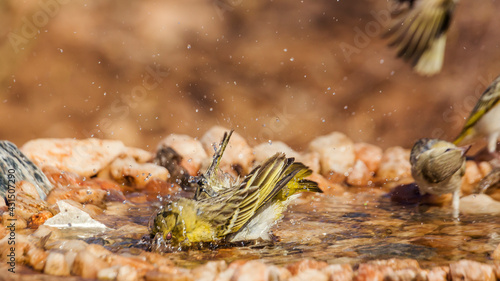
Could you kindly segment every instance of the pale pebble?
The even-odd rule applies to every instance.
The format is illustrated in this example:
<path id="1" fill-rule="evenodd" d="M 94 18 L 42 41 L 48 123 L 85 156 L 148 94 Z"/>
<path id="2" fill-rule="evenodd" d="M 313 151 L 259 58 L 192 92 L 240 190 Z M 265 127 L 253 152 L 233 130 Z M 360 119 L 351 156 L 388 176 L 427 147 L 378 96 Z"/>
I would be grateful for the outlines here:
<path id="1" fill-rule="evenodd" d="M 188 172 L 192 175 L 199 171 L 202 165 L 207 159 L 209 156 L 206 152 L 201 142 L 193 137 L 186 135 L 175 134 L 171 134 L 166 138 L 159 143 L 157 147 L 157 151 L 164 147 L 170 147 L 182 157 L 181 165 L 188 170 Z"/>
<path id="2" fill-rule="evenodd" d="M 379 168 L 377 171 L 376 176 L 377 181 L 382 182 L 395 181 L 399 181 L 409 177 L 411 177 L 411 166 L 409 161 L 410 155 L 410 150 L 399 147 L 392 147 L 385 150 L 382 157 Z"/>
<path id="3" fill-rule="evenodd" d="M 74 259 L 71 270 L 72 274 L 80 276 L 84 278 L 88 278 L 95 279 L 97 278 L 97 273 L 101 270 L 105 268 L 110 267 L 109 263 L 99 257 L 95 252 L 95 251 L 90 248 L 93 245 L 89 245 L 86 249 L 81 251 L 77 253 Z"/>
<path id="4" fill-rule="evenodd" d="M 101 280 L 105 280 L 110 281 L 116 280 L 120 266 L 118 265 L 110 267 L 101 269 L 97 274 L 97 279 Z"/>
<path id="5" fill-rule="evenodd" d="M 64 254 L 57 252 L 49 252 L 46 262 L 44 270 L 44 273 L 47 274 L 59 276 L 69 276 L 70 274 L 70 269 L 65 258 Z"/>
<path id="6" fill-rule="evenodd" d="M 342 281 L 347 281 L 352 280 L 352 279 L 354 275 L 352 267 L 348 264 L 331 264 L 321 269 L 321 271 L 327 275 L 329 279 L 329 280 Z"/>
<path id="7" fill-rule="evenodd" d="M 460 198 L 460 212 L 464 214 L 470 214 L 483 215 L 485 214 L 496 215 L 500 214 L 500 202 L 493 199 L 489 196 L 485 194 L 473 194 Z"/>
<path id="8" fill-rule="evenodd" d="M 312 280 L 319 281 L 329 281 L 328 276 L 324 273 L 318 270 L 312 269 L 308 269 L 303 271 L 302 271 L 296 275 L 288 279 L 290 281 L 308 281 Z"/>
<path id="9" fill-rule="evenodd" d="M 192 270 L 191 273 L 195 280 L 200 281 L 210 281 L 214 280 L 219 273 L 222 272 L 227 269 L 227 265 L 225 261 L 210 261 L 205 264 L 197 267 Z"/>
<path id="10" fill-rule="evenodd" d="M 39 213 L 39 212 L 48 210 L 48 204 L 44 201 L 40 199 L 36 199 L 29 195 L 23 192 L 17 192 L 15 200 L 15 210 L 14 212 L 17 216 L 22 218 L 26 221 L 30 219 L 34 215 Z"/>
<path id="11" fill-rule="evenodd" d="M 255 158 L 256 163 L 262 163 L 275 154 L 279 152 L 284 153 L 288 157 L 300 158 L 300 154 L 292 149 L 288 145 L 283 142 L 279 141 L 274 141 L 270 142 L 265 142 L 258 145 L 253 148 L 254 152 Z"/>
<path id="12" fill-rule="evenodd" d="M 117 281 L 132 281 L 139 280 L 139 274 L 136 269 L 128 265 L 124 265 L 119 268 L 116 278 Z"/>
<path id="13" fill-rule="evenodd" d="M 467 260 L 463 260 L 450 264 L 450 272 L 451 280 L 473 280 L 492 281 L 497 280 L 493 270 L 491 266 L 486 264 L 482 264 L 478 262 Z"/>
<path id="14" fill-rule="evenodd" d="M 280 281 L 289 280 L 289 279 L 292 275 L 290 272 L 290 271 L 283 267 L 279 267 L 274 265 L 268 265 L 267 267 L 268 271 L 269 281 Z"/>
<path id="15" fill-rule="evenodd" d="M 473 161 L 467 161 L 466 164 L 466 168 L 465 173 L 462 179 L 462 181 L 461 190 L 464 195 L 468 195 L 473 193 L 476 187 L 483 177 L 482 173 L 481 172 L 477 163 Z"/>
<path id="16" fill-rule="evenodd" d="M 346 177 L 354 165 L 355 160 L 354 143 L 345 135 L 339 132 L 334 132 L 328 135 L 319 137 L 313 140 L 309 145 L 309 151 L 318 153 L 320 158 L 321 172 L 323 175 L 327 176 L 333 173 Z"/>
<path id="17" fill-rule="evenodd" d="M 26 181 L 23 180 L 16 183 L 16 193 L 21 192 L 23 192 L 31 197 L 36 200 L 41 200 L 41 199 L 38 192 L 36 187 L 30 182 Z"/>
<path id="18" fill-rule="evenodd" d="M 249 261 L 238 267 L 236 269 L 233 275 L 230 280 L 233 281 L 268 281 L 269 273 L 267 267 L 264 263 L 256 260 L 251 260 L 253 261 Z"/>
<path id="19" fill-rule="evenodd" d="M 28 239 L 28 236 L 21 234 L 17 233 L 9 232 L 5 237 L 0 240 L 0 258 L 4 261 L 8 261 L 7 255 L 11 253 L 10 249 L 12 246 L 8 242 L 15 238 L 16 243 L 15 252 L 14 250 L 15 256 L 15 261 L 18 263 L 27 263 L 27 253 L 31 248 L 35 247 L 33 243 Z"/>
<path id="20" fill-rule="evenodd" d="M 317 270 L 324 269 L 327 265 L 327 263 L 322 261 L 318 261 L 309 259 L 305 259 L 294 263 L 287 266 L 287 269 L 292 273 L 290 274 L 295 275 L 303 271 L 312 269 Z"/>
<path id="21" fill-rule="evenodd" d="M 152 153 L 142 149 L 134 147 L 125 147 L 121 154 L 118 156 L 121 158 L 132 157 L 138 163 L 145 163 L 153 159 L 153 155 Z"/>
<path id="22" fill-rule="evenodd" d="M 32 140 L 24 144 L 21 149 L 35 164 L 41 168 L 48 165 L 53 166 L 61 170 L 73 172 L 79 175 L 89 177 L 95 175 L 102 169 L 107 166 L 119 155 L 125 150 L 124 144 L 120 141 L 115 140 L 87 139 L 80 140 L 65 138 L 67 139 L 38 139 Z"/>
<path id="23" fill-rule="evenodd" d="M 118 158 L 113 161 L 110 166 L 110 172 L 112 176 L 116 181 L 121 182 L 125 182 L 132 181 L 137 187 L 142 188 L 146 186 L 148 182 L 155 178 L 161 179 L 166 181 L 170 176 L 168 170 L 164 167 L 160 166 L 150 163 L 137 163 L 131 156 L 126 158 Z"/>
<path id="24" fill-rule="evenodd" d="M 349 174 L 346 179 L 346 181 L 349 185 L 358 186 L 367 186 L 371 184 L 373 178 L 372 173 L 368 168 L 364 162 L 360 160 L 356 160 L 352 170 Z"/>
<path id="25" fill-rule="evenodd" d="M 36 270 L 38 271 L 42 271 L 44 269 L 48 255 L 48 253 L 42 249 L 34 246 L 31 246 L 27 252 L 26 255 L 27 263 Z"/>
<path id="26" fill-rule="evenodd" d="M 444 266 L 440 267 L 434 267 L 426 272 L 427 274 L 427 280 L 430 281 L 446 281 L 448 280 L 449 268 L 450 267 Z"/>
<path id="27" fill-rule="evenodd" d="M 261 164 L 271 157 L 277 153 L 283 153 L 289 158 L 294 157 L 296 162 L 301 162 L 314 172 L 318 173 L 320 169 L 320 158 L 318 153 L 314 152 L 304 153 L 300 153 L 295 151 L 283 142 L 279 141 L 272 141 L 271 143 L 267 142 L 259 144 L 253 148 L 255 157 L 255 162 L 254 166 Z"/>
<path id="28" fill-rule="evenodd" d="M 380 147 L 371 144 L 365 143 L 355 143 L 354 146 L 355 155 L 357 160 L 361 160 L 366 166 L 370 172 L 374 173 L 378 170 L 380 163 L 382 159 L 383 151 Z"/>

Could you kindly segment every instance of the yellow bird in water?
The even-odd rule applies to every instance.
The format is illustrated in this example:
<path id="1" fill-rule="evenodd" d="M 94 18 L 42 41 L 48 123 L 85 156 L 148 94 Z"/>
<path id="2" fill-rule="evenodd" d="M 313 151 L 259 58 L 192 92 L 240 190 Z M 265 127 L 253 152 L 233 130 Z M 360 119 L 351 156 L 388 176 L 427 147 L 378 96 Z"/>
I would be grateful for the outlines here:
<path id="1" fill-rule="evenodd" d="M 466 161 L 465 154 L 470 147 L 457 147 L 453 144 L 444 140 L 423 138 L 417 141 L 412 148 L 410 156 L 411 170 L 412 176 L 422 195 L 427 193 L 437 195 L 453 193 L 452 205 L 453 209 L 453 216 L 458 218 L 459 210 L 459 198 L 462 178 L 465 173 Z"/>
<path id="2" fill-rule="evenodd" d="M 496 152 L 497 142 L 500 136 L 500 76 L 497 77 L 483 93 L 474 107 L 461 132 L 454 142 L 457 146 L 466 143 L 470 143 L 479 138 L 483 138 L 487 139 L 488 145 L 488 151 L 491 153 Z"/>
<path id="3" fill-rule="evenodd" d="M 416 72 L 422 75 L 430 76 L 438 73 L 441 69 L 443 64 L 446 41 L 446 33 L 449 28 L 454 10 L 459 0 L 391 0 L 397 5 L 393 12 L 396 17 L 389 30 L 384 36 L 389 38 L 390 42 L 389 45 L 397 48 L 397 56 L 411 62 Z"/>
<path id="4" fill-rule="evenodd" d="M 316 182 L 304 179 L 313 172 L 301 163 L 295 162 L 293 158 L 286 158 L 283 153 L 277 153 L 252 171 L 241 181 L 230 181 L 219 171 L 218 166 L 220 159 L 231 135 L 226 133 L 219 149 L 215 154 L 212 164 L 206 173 L 198 181 L 200 187 L 197 191 L 194 199 L 182 198 L 174 202 L 169 203 L 157 212 L 150 226 L 150 232 L 156 243 L 163 241 L 168 245 L 175 246 L 189 246 L 197 243 L 210 242 L 228 242 L 247 241 L 260 239 L 271 240 L 270 227 L 283 217 L 283 212 L 289 203 L 298 193 L 307 191 L 316 192 L 321 192 Z"/>

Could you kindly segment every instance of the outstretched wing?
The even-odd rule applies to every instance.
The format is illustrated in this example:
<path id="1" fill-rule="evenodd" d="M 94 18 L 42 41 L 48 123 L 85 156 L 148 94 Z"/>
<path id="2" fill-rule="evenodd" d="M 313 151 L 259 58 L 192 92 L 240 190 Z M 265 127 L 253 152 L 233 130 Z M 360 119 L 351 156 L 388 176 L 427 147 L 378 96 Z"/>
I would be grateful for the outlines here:
<path id="1" fill-rule="evenodd" d="M 242 183 L 241 190 L 245 190 L 257 188 L 248 194 L 239 204 L 236 215 L 229 223 L 225 225 L 223 231 L 224 235 L 238 231 L 242 227 L 254 216 L 258 209 L 268 202 L 270 200 L 293 178 L 294 174 L 284 175 L 285 171 L 293 162 L 294 158 L 286 158 L 284 154 L 280 153 L 277 153 L 260 166 L 256 167 L 245 179 Z"/>
<path id="2" fill-rule="evenodd" d="M 250 221 L 258 211 L 262 207 L 276 196 L 280 198 L 284 199 L 298 192 L 307 191 L 321 192 L 316 183 L 302 178 L 311 174 L 311 171 L 301 163 L 295 163 L 293 158 L 286 158 L 283 153 L 277 153 L 261 165 L 257 167 L 247 175 L 243 182 L 238 186 L 224 190 L 219 196 L 213 197 L 209 197 L 199 201 L 202 212 L 200 215 L 205 216 L 207 220 L 212 221 L 217 228 L 218 236 L 222 237 L 231 233 L 235 233 Z"/>
<path id="3" fill-rule="evenodd" d="M 444 54 L 444 49 L 446 38 L 446 32 L 449 28 L 453 12 L 456 5 L 456 0 L 439 0 L 401 1 L 401 0 L 396 3 L 403 4 L 408 1 L 409 5 L 405 14 L 399 19 L 395 20 L 389 30 L 384 36 L 390 38 L 389 45 L 397 47 L 397 56 L 409 61 L 415 66 L 420 69 L 422 74 L 433 74 L 438 71 L 441 67 Z M 420 61 L 421 59 L 430 61 Z M 430 67 L 433 64 L 434 68 Z"/>

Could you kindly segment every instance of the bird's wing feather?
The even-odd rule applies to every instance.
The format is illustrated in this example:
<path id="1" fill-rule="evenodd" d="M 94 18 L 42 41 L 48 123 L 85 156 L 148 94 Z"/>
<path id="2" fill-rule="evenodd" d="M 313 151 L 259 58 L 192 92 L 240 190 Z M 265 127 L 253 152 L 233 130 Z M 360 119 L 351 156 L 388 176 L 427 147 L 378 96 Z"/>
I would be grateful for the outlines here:
<path id="1" fill-rule="evenodd" d="M 454 174 L 462 167 L 463 163 L 462 161 L 454 161 L 450 159 L 455 159 L 455 155 L 451 154 L 444 154 L 437 157 L 429 158 L 424 164 L 422 170 L 422 174 L 424 178 L 428 181 L 432 183 L 438 183 L 446 180 L 450 178 Z M 451 163 L 448 165 L 442 165 L 442 163 Z"/>
<path id="2" fill-rule="evenodd" d="M 390 46 L 397 46 L 398 57 L 402 57 L 406 60 L 411 60 L 415 66 L 423 53 L 431 47 L 435 40 L 445 33 L 449 27 L 452 13 L 456 4 L 454 0 L 422 0 L 417 2 L 413 1 L 397 1 L 401 3 L 406 2 L 410 2 L 410 7 L 405 15 L 400 19 L 395 21 L 389 30 L 384 36 L 390 38 Z"/>
<path id="3" fill-rule="evenodd" d="M 463 129 L 457 138 L 454 142 L 456 144 L 460 143 L 467 133 L 483 116 L 500 102 L 500 76 L 498 76 L 483 93 L 479 99 L 479 100 L 471 112 L 471 113 L 465 124 Z"/>
<path id="4" fill-rule="evenodd" d="M 274 196 L 291 178 L 287 175 L 283 178 L 283 173 L 293 160 L 285 158 L 284 154 L 278 153 L 265 162 L 260 168 L 256 170 L 254 174 L 242 183 L 245 189 L 250 188 L 255 186 L 260 187 L 248 195 L 245 199 L 240 202 L 239 207 L 240 213 L 233 226 L 225 230 L 229 233 L 236 232 L 243 226 L 255 215 L 256 211 L 274 197 Z"/>

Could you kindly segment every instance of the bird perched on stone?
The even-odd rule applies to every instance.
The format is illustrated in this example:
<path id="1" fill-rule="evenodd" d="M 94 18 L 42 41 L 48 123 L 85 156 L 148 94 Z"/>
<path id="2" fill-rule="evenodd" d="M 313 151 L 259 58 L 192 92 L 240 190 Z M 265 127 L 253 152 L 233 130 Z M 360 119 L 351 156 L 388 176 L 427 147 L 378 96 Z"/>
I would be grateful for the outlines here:
<path id="1" fill-rule="evenodd" d="M 422 195 L 427 193 L 438 195 L 452 193 L 453 195 L 452 204 L 454 217 L 458 217 L 459 209 L 459 197 L 462 178 L 465 173 L 466 161 L 465 154 L 471 146 L 463 147 L 458 147 L 451 143 L 443 140 L 435 139 L 429 139 L 425 138 L 417 141 L 412 148 L 410 156 L 411 169 L 412 175 Z"/>
<path id="2" fill-rule="evenodd" d="M 483 93 L 470 114 L 460 134 L 453 142 L 457 145 L 465 143 L 470 143 L 479 138 L 483 138 L 487 139 L 488 144 L 487 148 L 490 153 L 496 152 L 497 142 L 500 136 L 500 76 L 497 77 Z"/>
<path id="3" fill-rule="evenodd" d="M 262 164 L 254 169 L 241 181 L 231 181 L 221 174 L 218 168 L 218 164 L 231 134 L 225 135 L 220 147 L 214 156 L 212 164 L 208 170 L 198 181 L 200 187 L 197 191 L 194 199 L 182 198 L 174 202 L 168 203 L 155 214 L 150 226 L 150 232 L 155 241 L 173 246 L 190 246 L 197 243 L 212 242 L 231 242 L 255 240 L 260 239 L 271 240 L 270 228 L 283 216 L 283 212 L 291 200 L 299 193 L 308 191 L 315 192 L 321 192 L 316 182 L 304 179 L 313 172 L 301 163 L 295 162 L 293 158 L 286 158 L 283 153 L 277 153 Z"/>
<path id="4" fill-rule="evenodd" d="M 397 56 L 412 63 L 415 71 L 419 74 L 429 76 L 438 73 L 442 67 L 446 42 L 446 34 L 449 28 L 454 10 L 459 0 L 392 0 L 396 6 L 393 12 L 394 19 L 389 29 L 383 36 L 389 37 L 389 45 L 397 48 Z"/>

